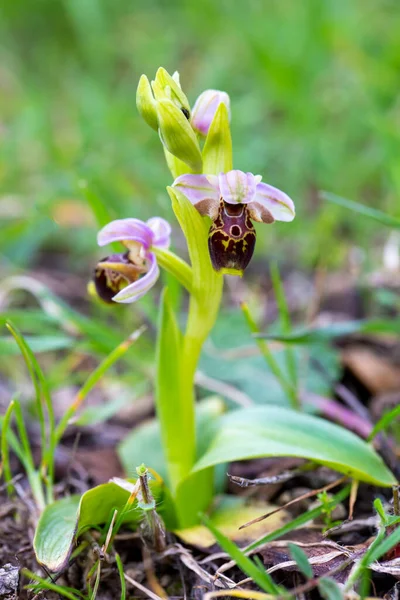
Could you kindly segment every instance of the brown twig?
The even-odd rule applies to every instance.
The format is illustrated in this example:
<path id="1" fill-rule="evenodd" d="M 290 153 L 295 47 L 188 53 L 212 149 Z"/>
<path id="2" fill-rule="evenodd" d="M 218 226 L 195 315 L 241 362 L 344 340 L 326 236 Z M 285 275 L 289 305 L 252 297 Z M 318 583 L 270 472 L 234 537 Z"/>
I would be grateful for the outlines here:
<path id="1" fill-rule="evenodd" d="M 239 529 L 240 530 L 266 519 L 280 511 L 285 509 L 294 504 L 300 501 L 314 496 L 322 492 L 327 491 L 339 485 L 347 480 L 347 477 L 343 477 L 329 484 L 315 490 L 306 493 L 292 500 L 268 513 L 250 521 L 245 524 L 240 526 Z"/>

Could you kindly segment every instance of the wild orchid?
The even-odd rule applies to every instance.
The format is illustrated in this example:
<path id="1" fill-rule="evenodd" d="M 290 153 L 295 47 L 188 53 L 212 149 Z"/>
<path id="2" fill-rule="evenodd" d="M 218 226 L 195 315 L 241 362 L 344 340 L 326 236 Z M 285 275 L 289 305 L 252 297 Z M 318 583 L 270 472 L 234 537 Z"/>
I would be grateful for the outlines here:
<path id="1" fill-rule="evenodd" d="M 160 67 L 152 84 L 144 75 L 140 78 L 137 94 L 137 106 L 144 120 L 160 134 L 167 163 L 175 180 L 168 190 L 175 214 L 187 240 L 191 266 L 168 250 L 170 239 L 170 227 L 164 220 L 156 217 L 146 223 L 133 219 L 115 221 L 105 226 L 98 235 L 99 246 L 120 240 L 127 249 L 125 253 L 111 256 L 99 262 L 94 276 L 98 293 L 108 301 L 129 302 L 137 300 L 151 288 L 158 276 L 157 263 L 174 275 L 188 291 L 190 299 L 185 333 L 180 332 L 167 292 L 162 295 L 160 325 L 157 347 L 156 408 L 160 424 L 167 479 L 174 497 L 178 523 L 188 525 L 196 521 L 197 510 L 206 508 L 211 500 L 213 487 L 213 470 L 209 469 L 198 475 L 191 475 L 197 452 L 194 379 L 202 347 L 216 321 L 222 296 L 223 274 L 241 275 L 248 264 L 254 251 L 256 236 L 253 221 L 271 223 L 276 220 L 291 221 L 294 217 L 294 203 L 285 193 L 261 181 L 261 176 L 232 169 L 232 145 L 230 129 L 230 102 L 227 93 L 208 89 L 198 97 L 191 114 L 189 103 L 181 88 L 177 72 L 172 77 Z M 212 218 L 211 229 L 203 216 Z M 139 456 L 137 462 L 141 463 L 146 458 Z M 189 506 L 187 500 L 188 492 L 191 498 Z"/>
<path id="2" fill-rule="evenodd" d="M 242 275 L 252 256 L 256 240 L 255 222 L 271 224 L 275 221 L 293 221 L 295 214 L 294 203 L 286 193 L 262 181 L 261 176 L 233 169 L 229 96 L 223 92 L 208 89 L 200 95 L 191 113 L 189 103 L 180 86 L 178 74 L 171 76 L 163 69 L 159 69 L 152 84 L 144 75 L 140 79 L 137 95 L 137 106 L 142 117 L 159 134 L 174 183 L 167 189 L 175 215 L 187 241 L 190 265 L 170 251 L 171 226 L 163 219 L 155 217 L 145 222 L 135 219 L 114 220 L 99 232 L 98 242 L 101 246 L 119 241 L 126 247 L 124 252 L 110 255 L 98 263 L 94 279 L 98 294 L 107 301 L 127 303 L 140 299 L 157 281 L 160 266 L 170 272 L 190 294 L 185 329 L 182 331 L 167 289 L 161 294 L 156 353 L 155 399 L 158 421 L 149 429 L 137 427 L 121 445 L 120 454 L 127 472 L 132 472 L 136 465 L 146 462 L 165 478 L 173 501 L 173 510 L 168 515 L 168 528 L 188 527 L 198 523 L 198 513 L 209 508 L 214 496 L 214 466 L 218 463 L 258 456 L 286 454 L 305 457 L 329 464 L 330 453 L 323 454 L 317 432 L 325 429 L 321 423 L 309 422 L 315 418 L 277 407 L 246 408 L 223 417 L 224 404 L 220 398 L 198 406 L 195 401 L 194 380 L 203 345 L 216 321 L 222 297 L 223 274 Z M 352 470 L 357 475 L 367 459 L 379 470 L 379 459 L 346 432 L 349 451 L 344 450 L 343 469 L 348 473 L 349 456 L 365 455 Z M 202 433 L 224 418 L 205 453 L 196 431 L 200 409 L 205 410 L 208 418 L 202 425 Z M 333 425 L 328 424 L 328 435 L 343 440 L 344 432 L 332 430 Z M 339 450 L 334 465 L 340 465 L 342 458 Z M 150 464 L 148 449 L 155 462 Z M 385 472 L 386 482 L 391 478 Z M 147 450 L 144 455 L 143 439 Z"/>
<path id="3" fill-rule="evenodd" d="M 13 447 L 18 449 L 41 514 L 35 534 L 34 547 L 38 562 L 52 572 L 63 573 L 79 536 L 90 527 L 100 528 L 104 552 L 123 524 L 138 529 L 157 552 L 165 549 L 164 525 L 185 541 L 203 544 L 199 513 L 209 512 L 208 527 L 220 541 L 212 520 L 220 525 L 249 521 L 240 511 L 244 508 L 243 496 L 219 504 L 216 497 L 217 481 L 221 492 L 221 475 L 214 468 L 235 461 L 266 457 L 292 456 L 342 472 L 348 478 L 387 487 L 397 485 L 396 480 L 372 446 L 346 429 L 300 410 L 292 362 L 282 369 L 262 339 L 257 340 L 271 370 L 287 393 L 289 403 L 294 390 L 296 399 L 291 408 L 274 405 L 251 405 L 227 411 L 223 398 L 214 395 L 196 403 L 194 381 L 202 348 L 218 316 L 225 273 L 241 275 L 251 259 L 256 239 L 253 222 L 291 221 L 295 214 L 293 201 L 283 192 L 261 181 L 260 176 L 233 169 L 229 101 L 225 93 L 209 90 L 200 95 L 192 113 L 177 76 L 160 69 L 151 87 L 146 77 L 141 78 L 138 91 L 138 105 L 144 119 L 159 133 L 174 183 L 167 189 L 175 215 L 187 241 L 190 265 L 170 251 L 171 227 L 163 218 L 155 217 L 145 222 L 134 218 L 116 220 L 103 227 L 98 235 L 99 246 L 121 242 L 124 251 L 112 253 L 97 264 L 93 284 L 99 295 L 109 303 L 129 303 L 141 299 L 156 282 L 161 267 L 171 273 L 188 293 L 186 324 L 176 315 L 177 295 L 172 297 L 166 287 L 161 294 L 157 333 L 155 368 L 153 372 L 157 420 L 141 423 L 121 442 L 118 451 L 127 475 L 136 474 L 138 478 L 131 483 L 117 478 L 85 492 L 54 500 L 53 488 L 55 448 L 86 396 L 107 369 L 119 359 L 142 333 L 142 327 L 117 346 L 89 377 L 60 421 L 56 423 L 45 379 L 29 347 L 12 325 L 8 324 L 33 375 L 41 424 L 42 460 L 38 471 L 25 443 L 26 433 L 18 400 L 12 400 L 3 421 L 2 455 L 7 484 L 10 488 L 12 479 L 4 444 L 13 410 L 16 414 L 18 440 L 13 431 Z M 257 330 L 248 308 L 243 312 L 252 332 Z M 347 485 L 337 495 L 341 501 L 351 491 Z M 100 556 L 96 564 L 98 584 L 101 570 Z M 266 511 L 257 506 L 256 521 Z M 43 403 L 47 410 L 47 423 L 43 411 Z"/>

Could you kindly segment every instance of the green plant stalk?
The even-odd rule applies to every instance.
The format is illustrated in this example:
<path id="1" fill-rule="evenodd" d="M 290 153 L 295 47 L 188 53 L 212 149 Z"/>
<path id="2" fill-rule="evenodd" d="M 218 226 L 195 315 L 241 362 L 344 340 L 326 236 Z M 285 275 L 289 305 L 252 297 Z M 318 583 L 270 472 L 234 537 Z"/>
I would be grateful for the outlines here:
<path id="1" fill-rule="evenodd" d="M 25 425 L 21 408 L 19 403 L 16 399 L 14 402 L 14 409 L 16 422 L 24 456 L 24 464 L 33 495 L 37 506 L 40 512 L 44 510 L 46 503 L 44 495 L 40 473 L 35 469 L 33 457 Z"/>
<path id="2" fill-rule="evenodd" d="M 207 508 L 207 504 L 211 501 L 213 492 L 212 471 L 194 477 L 185 483 L 185 491 L 181 494 L 177 493 L 179 485 L 188 476 L 196 460 L 195 398 L 194 391 L 194 379 L 202 347 L 216 321 L 222 296 L 223 277 L 212 269 L 208 251 L 208 223 L 181 193 L 174 189 L 168 188 L 174 211 L 187 240 L 192 267 L 193 280 L 185 332 L 181 342 L 180 358 L 176 375 L 178 382 L 178 391 L 173 402 L 171 394 L 167 395 L 164 400 L 158 402 L 160 423 L 165 432 L 163 439 L 166 452 L 179 457 L 179 471 L 170 483 L 175 499 L 178 518 L 181 528 L 196 523 L 198 510 Z M 199 499 L 200 495 L 204 501 L 197 504 L 190 501 L 191 497 Z M 168 358 L 159 355 L 159 364 Z"/>
<path id="3" fill-rule="evenodd" d="M 14 401 L 11 401 L 3 418 L 1 432 L 2 430 L 1 443 L 1 462 L 0 475 L 3 474 L 6 487 L 8 495 L 11 495 L 13 490 L 12 484 L 10 483 L 12 479 L 12 475 L 9 460 L 9 453 L 7 436 L 12 414 L 14 410 Z"/>

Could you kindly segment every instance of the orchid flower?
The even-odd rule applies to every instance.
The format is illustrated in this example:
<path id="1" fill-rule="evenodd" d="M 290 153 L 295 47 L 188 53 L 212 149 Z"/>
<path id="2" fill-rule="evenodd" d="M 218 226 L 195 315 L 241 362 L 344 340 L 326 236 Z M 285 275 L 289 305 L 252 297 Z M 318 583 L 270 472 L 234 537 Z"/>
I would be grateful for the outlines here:
<path id="1" fill-rule="evenodd" d="M 145 222 L 138 219 L 130 218 L 112 221 L 99 231 L 97 240 L 100 247 L 119 240 L 127 248 L 127 252 L 111 255 L 101 260 L 95 269 L 94 282 L 97 293 L 105 302 L 131 303 L 141 298 L 157 281 L 159 274 L 159 270 L 153 248 L 167 249 L 170 244 L 170 238 L 171 228 L 168 222 L 161 218 L 155 217 Z"/>
<path id="2" fill-rule="evenodd" d="M 201 214 L 209 216 L 213 222 L 209 231 L 208 244 L 211 261 L 215 270 L 235 275 L 241 275 L 251 260 L 256 242 L 256 232 L 252 221 L 267 223 L 272 223 L 276 220 L 283 221 L 293 221 L 295 214 L 294 204 L 290 197 L 278 189 L 261 181 L 261 176 L 235 170 L 217 175 L 189 174 L 181 175 L 175 180 L 173 187 L 182 192 Z"/>

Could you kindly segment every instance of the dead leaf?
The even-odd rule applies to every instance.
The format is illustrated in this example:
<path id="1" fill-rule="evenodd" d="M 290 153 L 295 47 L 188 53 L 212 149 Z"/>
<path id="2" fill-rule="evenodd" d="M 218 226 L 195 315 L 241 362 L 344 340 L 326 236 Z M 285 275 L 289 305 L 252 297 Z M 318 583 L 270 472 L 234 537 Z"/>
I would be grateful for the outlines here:
<path id="1" fill-rule="evenodd" d="M 377 355 L 379 354 L 370 348 L 360 345 L 358 346 L 353 346 L 342 351 L 342 362 L 363 384 L 369 390 L 374 394 L 379 394 L 400 389 L 400 371 L 399 367 L 392 363 L 389 358 Z"/>
<path id="2" fill-rule="evenodd" d="M 258 501 L 250 501 L 240 497 L 232 498 L 228 501 L 226 496 L 212 514 L 212 520 L 215 525 L 224 535 L 238 543 L 248 543 L 282 526 L 289 518 L 288 513 L 284 511 L 274 514 L 272 518 L 259 524 L 248 531 L 238 529 L 244 522 L 254 519 L 263 515 L 266 511 L 275 510 L 277 507 Z M 186 529 L 173 532 L 182 540 L 186 543 L 201 548 L 208 548 L 215 543 L 215 538 L 203 524 Z"/>

